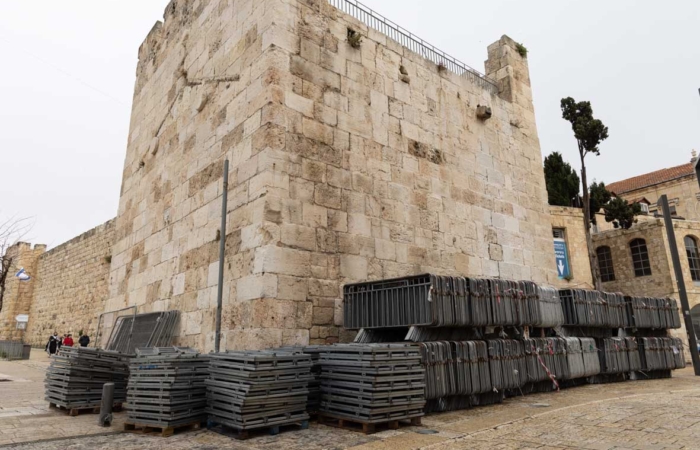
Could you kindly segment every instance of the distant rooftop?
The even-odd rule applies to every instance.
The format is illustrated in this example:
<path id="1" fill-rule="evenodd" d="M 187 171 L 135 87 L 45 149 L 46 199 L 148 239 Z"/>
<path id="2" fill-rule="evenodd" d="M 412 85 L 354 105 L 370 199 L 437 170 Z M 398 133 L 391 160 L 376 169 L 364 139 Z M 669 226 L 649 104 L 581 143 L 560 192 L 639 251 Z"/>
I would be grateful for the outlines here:
<path id="1" fill-rule="evenodd" d="M 694 161 L 690 161 L 692 162 L 681 165 L 652 172 L 642 175 L 623 180 L 606 185 L 607 190 L 615 194 L 619 195 L 682 178 L 695 174 L 694 165 Z"/>

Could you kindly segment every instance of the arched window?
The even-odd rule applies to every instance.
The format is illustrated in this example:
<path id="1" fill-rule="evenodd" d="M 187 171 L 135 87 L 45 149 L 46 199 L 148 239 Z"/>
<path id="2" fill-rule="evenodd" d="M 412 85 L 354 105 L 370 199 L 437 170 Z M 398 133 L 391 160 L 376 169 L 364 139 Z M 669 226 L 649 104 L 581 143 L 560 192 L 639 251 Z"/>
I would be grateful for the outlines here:
<path id="1" fill-rule="evenodd" d="M 685 247 L 690 269 L 691 277 L 693 281 L 700 281 L 700 256 L 696 239 L 690 236 L 686 236 L 684 239 Z"/>
<path id="2" fill-rule="evenodd" d="M 598 263 L 601 275 L 602 282 L 606 282 L 615 281 L 615 277 L 612 256 L 610 247 L 606 246 L 602 246 L 597 248 L 596 253 L 597 253 Z"/>
<path id="3" fill-rule="evenodd" d="M 636 277 L 650 276 L 652 274 L 646 242 L 644 239 L 636 239 L 630 242 L 630 247 L 632 256 L 635 274 Z"/>

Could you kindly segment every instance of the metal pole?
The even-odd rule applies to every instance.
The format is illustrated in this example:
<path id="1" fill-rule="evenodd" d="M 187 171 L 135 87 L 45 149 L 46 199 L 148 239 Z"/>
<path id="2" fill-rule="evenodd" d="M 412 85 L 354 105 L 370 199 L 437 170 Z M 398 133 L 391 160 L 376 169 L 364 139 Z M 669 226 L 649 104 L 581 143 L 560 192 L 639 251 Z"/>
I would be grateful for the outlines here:
<path id="1" fill-rule="evenodd" d="M 684 280 L 674 228 L 667 196 L 663 194 L 659 199 L 658 204 L 662 209 L 674 270 L 681 304 L 681 309 L 685 324 L 695 375 L 700 377 L 700 356 L 698 353 L 697 342 L 690 312 L 690 308 Z"/>
<path id="2" fill-rule="evenodd" d="M 220 352 L 221 328 L 222 307 L 223 295 L 223 287 L 225 254 L 227 203 L 228 183 L 229 165 L 229 161 L 227 158 L 224 163 L 223 180 L 222 210 L 221 217 L 219 252 L 219 268 L 217 300 L 216 322 L 215 327 L 215 352 Z"/>

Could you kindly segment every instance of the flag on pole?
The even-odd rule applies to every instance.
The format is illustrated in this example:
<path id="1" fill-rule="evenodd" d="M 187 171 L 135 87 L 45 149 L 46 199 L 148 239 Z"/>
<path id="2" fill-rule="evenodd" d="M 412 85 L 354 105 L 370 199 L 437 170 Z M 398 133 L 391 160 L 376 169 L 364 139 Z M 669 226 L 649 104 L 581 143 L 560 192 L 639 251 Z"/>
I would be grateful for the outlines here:
<path id="1" fill-rule="evenodd" d="M 29 281 L 31 277 L 26 273 L 24 268 L 21 268 L 16 274 L 15 276 L 21 281 Z"/>

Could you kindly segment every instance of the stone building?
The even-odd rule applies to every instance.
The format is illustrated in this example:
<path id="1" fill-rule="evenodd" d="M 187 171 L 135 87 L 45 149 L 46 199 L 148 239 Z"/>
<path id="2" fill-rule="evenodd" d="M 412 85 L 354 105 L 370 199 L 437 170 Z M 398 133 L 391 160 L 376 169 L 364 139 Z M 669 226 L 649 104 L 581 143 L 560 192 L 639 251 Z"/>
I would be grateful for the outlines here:
<path id="1" fill-rule="evenodd" d="M 694 167 L 698 155 L 693 150 L 691 162 L 685 164 L 660 170 L 612 183 L 606 186 L 608 190 L 617 196 L 627 200 L 631 203 L 647 201 L 649 204 L 647 214 L 653 217 L 661 214 L 657 206 L 658 198 L 665 193 L 669 200 L 669 204 L 673 215 L 692 221 L 700 221 L 700 211 L 698 207 L 700 196 L 700 191 Z"/>
<path id="2" fill-rule="evenodd" d="M 50 332 L 94 332 L 100 313 L 135 305 L 139 312 L 181 310 L 178 344 L 212 350 L 220 240 L 226 238 L 222 346 L 230 349 L 333 342 L 350 337 L 342 335 L 342 284 L 428 272 L 532 280 L 543 283 L 570 283 L 558 279 L 552 252 L 552 222 L 547 200 L 526 57 L 519 55 L 516 42 L 505 36 L 487 48 L 486 76 L 404 34 L 377 15 L 344 0 L 188 0 L 171 2 L 140 48 L 133 107 L 117 218 L 48 252 L 36 246 L 35 282 L 22 300 L 2 313 L 4 318 L 17 311 L 31 315 L 25 340 L 41 346 Z M 226 237 L 220 235 L 223 159 L 230 160 Z M 554 211 L 556 223 L 574 237 L 575 211 Z M 576 245 L 571 243 L 573 284 L 586 277 L 587 266 L 580 262 Z M 383 34 L 355 18 L 371 16 L 374 24 L 386 23 Z"/>
<path id="3" fill-rule="evenodd" d="M 585 231 L 583 224 L 583 210 L 578 208 L 550 206 L 553 239 L 562 241 L 566 249 L 566 254 L 568 261 L 568 273 L 557 273 L 557 277 L 553 284 L 557 287 L 562 288 L 593 289 L 591 269 L 586 242 Z"/>
<path id="4" fill-rule="evenodd" d="M 333 342 L 340 339 L 342 283 L 412 274 L 426 271 L 546 281 L 554 279 L 550 222 L 526 59 L 518 53 L 515 42 L 506 36 L 487 48 L 486 77 L 426 47 L 421 50 L 426 57 L 406 48 L 411 38 L 390 32 L 400 43 L 352 18 L 360 15 L 349 2 L 332 0 L 350 15 L 321 0 L 289 0 L 191 1 L 173 1 L 140 48 L 133 108 L 111 266 L 108 311 L 135 304 L 142 311 L 177 309 L 182 312 L 180 343 L 210 350 L 213 346 L 223 159 L 230 160 L 224 291 L 223 344 L 228 348 L 258 348 L 284 344 Z"/>
<path id="5" fill-rule="evenodd" d="M 611 230 L 593 235 L 594 246 L 596 250 L 602 275 L 603 287 L 604 291 L 619 292 L 634 296 L 668 297 L 679 299 L 679 295 L 663 219 L 653 219 L 638 224 L 627 230 Z M 674 220 L 674 226 L 681 262 L 685 286 L 694 320 L 697 324 L 695 333 L 700 337 L 700 237 L 700 222 L 678 220 Z M 686 334 L 683 329 L 674 333 L 685 340 Z"/>

